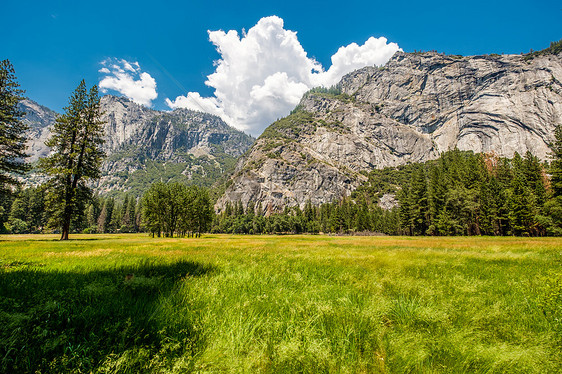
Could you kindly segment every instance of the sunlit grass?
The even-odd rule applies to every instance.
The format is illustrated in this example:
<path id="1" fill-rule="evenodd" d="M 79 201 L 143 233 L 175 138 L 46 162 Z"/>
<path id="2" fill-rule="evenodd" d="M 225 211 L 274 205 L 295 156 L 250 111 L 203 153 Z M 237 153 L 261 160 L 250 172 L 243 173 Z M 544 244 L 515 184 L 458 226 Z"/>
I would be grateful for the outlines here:
<path id="1" fill-rule="evenodd" d="M 562 239 L 464 237 L 454 238 L 296 236 L 244 236 L 208 235 L 198 239 L 157 238 L 128 234 L 120 235 L 74 235 L 68 243 L 49 235 L 0 236 L 0 323 L 11 328 L 0 336 L 0 371 L 87 372 L 337 372 L 509 372 L 538 373 L 562 371 L 562 309 Z"/>

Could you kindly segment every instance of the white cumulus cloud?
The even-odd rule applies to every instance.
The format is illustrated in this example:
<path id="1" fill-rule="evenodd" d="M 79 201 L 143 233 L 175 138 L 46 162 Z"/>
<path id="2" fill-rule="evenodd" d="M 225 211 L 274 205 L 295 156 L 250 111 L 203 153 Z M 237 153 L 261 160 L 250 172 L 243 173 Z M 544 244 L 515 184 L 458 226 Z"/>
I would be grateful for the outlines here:
<path id="1" fill-rule="evenodd" d="M 230 125 L 257 136 L 270 124 L 277 119 L 287 115 L 299 102 L 303 94 L 311 88 L 318 86 L 330 86 L 338 83 L 342 76 L 356 69 L 369 65 L 381 65 L 387 62 L 399 48 L 396 43 L 388 43 L 385 37 L 376 38 L 371 37 L 362 46 L 354 43 L 339 49 L 331 58 L 332 65 L 327 71 L 316 61 L 308 56 L 298 40 L 296 32 L 284 29 L 283 20 L 276 16 L 262 18 L 255 26 L 240 36 L 237 31 L 208 31 L 210 40 L 222 57 L 216 63 L 216 71 L 208 76 L 205 83 L 215 89 L 213 97 L 201 97 L 199 93 L 191 92 L 174 100 L 166 99 L 167 105 L 172 108 L 186 108 L 203 111 L 221 116 Z"/>
<path id="2" fill-rule="evenodd" d="M 346 74 L 363 67 L 371 65 L 382 66 L 400 49 L 396 43 L 387 43 L 387 39 L 383 37 L 378 38 L 370 37 L 364 44 L 360 46 L 356 43 L 352 43 L 347 46 L 342 46 L 331 58 L 332 65 L 327 71 L 317 75 L 319 84 L 327 87 L 336 84 Z"/>
<path id="3" fill-rule="evenodd" d="M 155 79 L 148 73 L 142 71 L 138 62 L 131 62 L 121 59 L 110 58 L 101 62 L 102 68 L 99 69 L 99 72 L 105 75 L 100 81 L 99 85 L 101 92 L 106 93 L 110 90 L 116 91 L 125 96 L 136 103 L 147 106 L 151 106 L 153 100 L 157 98 L 156 83 Z"/>

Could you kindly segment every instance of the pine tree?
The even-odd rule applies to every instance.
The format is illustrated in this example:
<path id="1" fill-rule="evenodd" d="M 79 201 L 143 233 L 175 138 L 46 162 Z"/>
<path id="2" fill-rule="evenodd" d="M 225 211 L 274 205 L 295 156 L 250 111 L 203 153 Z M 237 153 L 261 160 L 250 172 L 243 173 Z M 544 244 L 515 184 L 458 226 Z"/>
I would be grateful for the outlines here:
<path id="1" fill-rule="evenodd" d="M 525 184 L 524 179 L 521 173 L 516 172 L 512 184 L 512 195 L 510 201 L 510 211 L 508 216 L 510 221 L 510 225 L 512 230 L 512 234 L 520 236 L 523 235 L 528 236 L 534 234 L 535 226 L 534 218 L 535 216 L 535 198 L 528 187 Z"/>
<path id="2" fill-rule="evenodd" d="M 14 176 L 14 174 L 20 174 L 27 170 L 27 166 L 24 161 L 26 155 L 25 153 L 26 131 L 29 128 L 20 120 L 24 113 L 18 109 L 17 105 L 23 99 L 21 95 L 23 92 L 16 81 L 14 68 L 8 59 L 0 61 L 0 197 L 4 200 L 3 195 L 9 194 L 11 187 L 18 184 L 18 180 Z"/>
<path id="3" fill-rule="evenodd" d="M 28 197 L 28 206 L 27 219 L 29 227 L 31 232 L 40 232 L 45 225 L 45 213 L 44 188 L 40 186 L 36 188 L 29 188 L 25 190 Z"/>
<path id="4" fill-rule="evenodd" d="M 239 201 L 237 201 L 235 209 L 235 214 L 237 217 L 241 216 L 245 214 L 244 208 L 242 203 L 239 199 Z"/>
<path id="5" fill-rule="evenodd" d="M 122 221 L 122 205 L 118 203 L 115 203 L 112 214 L 111 219 L 109 222 L 109 231 L 112 232 L 120 232 Z"/>
<path id="6" fill-rule="evenodd" d="M 138 228 L 136 222 L 136 207 L 137 203 L 135 198 L 130 196 L 129 200 L 128 209 L 129 225 L 131 233 L 132 232 L 137 232 Z"/>
<path id="7" fill-rule="evenodd" d="M 552 151 L 551 155 L 553 158 L 551 165 L 551 185 L 554 198 L 555 197 L 562 196 L 562 125 L 557 125 L 555 131 L 555 140 L 551 147 Z"/>
<path id="8" fill-rule="evenodd" d="M 89 204 L 87 209 L 87 213 L 86 218 L 87 218 L 88 228 L 92 228 L 92 227 L 96 226 L 97 220 L 96 222 L 95 212 L 95 208 L 93 204 Z"/>
<path id="9" fill-rule="evenodd" d="M 447 187 L 444 173 L 443 172 L 442 160 L 439 165 L 432 167 L 429 172 L 430 178 L 429 176 L 428 195 L 429 199 L 428 203 L 429 209 L 429 223 L 428 234 L 437 235 L 444 234 L 436 227 L 437 218 L 443 211 L 445 207 L 445 200 Z"/>
<path id="10" fill-rule="evenodd" d="M 411 215 L 411 201 L 409 197 L 410 195 L 410 185 L 403 185 L 401 189 L 399 190 L 397 195 L 399 202 L 399 214 L 401 226 L 401 230 L 403 234 L 409 235 L 413 235 L 413 229 Z"/>
<path id="11" fill-rule="evenodd" d="M 45 144 L 51 148 L 52 154 L 41 160 L 40 166 L 47 175 L 51 176 L 49 183 L 49 196 L 47 200 L 52 217 L 52 225 L 61 229 L 61 240 L 67 240 L 72 222 L 78 222 L 83 214 L 84 210 L 84 204 L 91 195 L 91 190 L 86 183 L 90 180 L 99 178 L 103 153 L 101 149 L 103 132 L 103 124 L 100 119 L 100 100 L 97 87 L 93 85 L 88 94 L 84 80 L 71 95 L 69 106 L 65 108 L 65 113 L 57 118 L 52 130 L 52 135 Z"/>
<path id="12" fill-rule="evenodd" d="M 99 216 L 97 220 L 97 232 L 100 233 L 105 233 L 106 231 L 106 225 L 108 213 L 107 203 L 106 201 L 103 205 L 102 209 Z"/>
<path id="13" fill-rule="evenodd" d="M 425 235 L 426 231 L 429 227 L 428 220 L 429 222 L 429 206 L 427 188 L 427 184 L 424 167 L 420 165 L 415 172 L 411 182 L 410 193 L 408 197 L 410 200 L 410 214 L 411 228 L 413 226 L 414 234 L 421 235 Z"/>
<path id="14" fill-rule="evenodd" d="M 121 227 L 121 232 L 129 232 L 131 231 L 130 224 L 131 223 L 129 205 L 129 196 L 125 194 L 125 198 L 123 204 L 121 208 L 121 222 L 120 229 Z"/>

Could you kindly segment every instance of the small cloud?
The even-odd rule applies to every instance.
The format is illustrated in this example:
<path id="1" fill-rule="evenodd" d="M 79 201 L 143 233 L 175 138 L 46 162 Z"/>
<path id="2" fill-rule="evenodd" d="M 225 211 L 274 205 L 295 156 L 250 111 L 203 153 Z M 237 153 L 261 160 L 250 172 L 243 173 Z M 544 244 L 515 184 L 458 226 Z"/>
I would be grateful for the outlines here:
<path id="1" fill-rule="evenodd" d="M 240 36 L 236 30 L 224 31 L 208 31 L 210 41 L 214 44 L 222 58 L 214 62 L 215 72 L 208 76 L 206 84 L 215 89 L 214 97 L 202 97 L 196 92 L 191 92 L 174 100 L 166 99 L 167 104 L 172 108 L 182 107 L 204 111 L 220 116 L 232 126 L 257 136 L 270 124 L 278 118 L 285 116 L 298 104 L 303 94 L 311 88 L 318 86 L 328 87 L 337 83 L 346 74 L 361 67 L 386 63 L 399 48 L 396 43 L 388 43 L 385 37 L 376 38 L 371 37 L 362 46 L 355 43 L 340 48 L 332 57 L 332 64 L 327 71 L 315 60 L 309 57 L 298 40 L 296 32 L 284 29 L 284 21 L 276 16 L 261 18 L 257 24 L 247 31 L 243 29 Z"/>
<path id="2" fill-rule="evenodd" d="M 136 103 L 147 106 L 151 106 L 153 100 L 157 98 L 156 82 L 150 74 L 142 71 L 138 62 L 129 62 L 123 59 L 110 58 L 101 62 L 102 68 L 99 69 L 99 72 L 106 75 L 100 80 L 99 85 L 101 92 L 106 93 L 110 90 L 118 92 Z"/>
<path id="3" fill-rule="evenodd" d="M 347 46 L 340 47 L 336 53 L 331 58 L 332 64 L 328 71 L 321 73 L 317 75 L 319 85 L 328 87 L 337 84 L 344 75 L 361 68 L 374 65 L 379 66 L 384 65 L 400 49 L 396 43 L 387 43 L 387 39 L 383 37 L 376 38 L 370 37 L 362 46 L 352 43 Z"/>

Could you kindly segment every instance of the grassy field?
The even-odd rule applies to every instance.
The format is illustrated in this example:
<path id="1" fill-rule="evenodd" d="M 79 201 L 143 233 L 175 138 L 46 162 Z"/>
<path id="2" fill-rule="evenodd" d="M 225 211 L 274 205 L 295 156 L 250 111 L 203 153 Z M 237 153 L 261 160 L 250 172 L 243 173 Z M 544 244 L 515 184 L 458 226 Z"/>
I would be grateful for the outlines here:
<path id="1" fill-rule="evenodd" d="M 237 236 L 207 235 L 200 239 L 155 239 L 142 235 L 74 235 L 69 243 L 56 241 L 54 236 L 0 236 L 0 372 L 102 372 L 296 372 L 391 373 L 418 372 L 553 373 L 562 371 L 562 239 L 540 239 L 471 237 L 449 238 L 289 236 Z"/>

